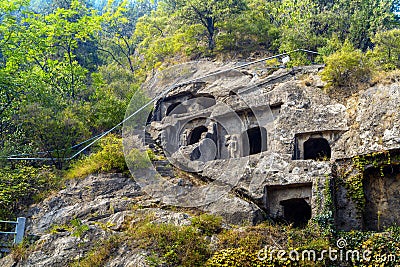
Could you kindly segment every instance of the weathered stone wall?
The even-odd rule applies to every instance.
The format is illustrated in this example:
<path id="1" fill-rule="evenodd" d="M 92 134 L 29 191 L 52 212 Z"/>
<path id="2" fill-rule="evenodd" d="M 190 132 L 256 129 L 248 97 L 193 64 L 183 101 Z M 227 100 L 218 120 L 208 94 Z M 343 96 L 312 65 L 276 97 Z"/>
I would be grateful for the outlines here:
<path id="1" fill-rule="evenodd" d="M 358 155 L 400 147 L 400 86 L 396 84 L 375 86 L 350 97 L 345 101 L 340 102 L 332 97 L 323 89 L 324 85 L 317 74 L 323 66 L 312 66 L 287 70 L 281 69 L 269 75 L 250 67 L 245 70 L 232 70 L 182 85 L 170 94 L 156 106 L 160 115 L 159 119 L 149 125 L 148 130 L 152 137 L 160 143 L 172 160 L 190 166 L 189 170 L 213 181 L 220 180 L 229 183 L 229 178 L 239 174 L 238 184 L 233 184 L 234 190 L 245 196 L 271 217 L 281 217 L 284 207 L 282 203 L 289 199 L 302 199 L 311 206 L 313 218 L 322 213 L 329 213 L 326 204 L 327 199 L 334 195 L 336 225 L 341 229 L 364 228 L 364 217 L 357 210 L 357 204 L 349 197 L 348 190 L 342 185 L 336 185 L 336 191 L 328 186 L 336 174 L 335 170 L 336 162 L 346 162 L 347 159 Z M 201 66 L 196 62 L 193 66 L 187 65 L 185 73 L 191 72 L 192 77 L 199 77 L 208 69 L 212 68 L 210 62 Z M 377 183 L 382 183 L 381 179 L 371 177 L 363 186 L 372 188 L 365 195 L 375 200 Z M 188 145 L 188 141 L 193 133 L 202 124 L 207 128 L 197 143 Z M 232 159 L 238 160 L 237 166 L 247 166 L 245 171 L 235 169 Z M 369 209 L 375 209 L 376 203 L 370 199 Z M 391 219 L 383 219 L 389 223 L 399 219 L 392 216 Z M 389 187 L 389 182 L 385 180 L 382 187 Z M 174 111 L 168 110 L 175 102 Z M 398 196 L 393 193 L 390 198 Z"/>
<path id="2" fill-rule="evenodd" d="M 396 83 L 388 85 L 377 85 L 368 89 L 361 91 L 347 100 L 346 111 L 346 117 L 349 122 L 349 129 L 341 137 L 338 141 L 335 149 L 338 158 L 347 158 L 379 151 L 395 149 L 400 147 L 400 84 Z"/>
<path id="3" fill-rule="evenodd" d="M 364 214 L 364 224 L 366 230 L 381 230 L 387 227 L 400 223 L 400 213 L 396 212 L 400 210 L 400 174 L 399 165 L 388 165 L 381 170 L 378 168 L 372 168 L 364 173 L 364 192 L 366 200 L 366 204 Z"/>
<path id="4" fill-rule="evenodd" d="M 366 230 L 382 230 L 386 227 L 399 224 L 400 220 L 398 212 L 400 208 L 400 149 L 396 149 L 383 152 L 376 152 L 364 155 L 359 155 L 354 158 L 337 161 L 338 171 L 336 177 L 335 219 L 337 228 L 341 230 L 349 230 L 353 229 Z"/>

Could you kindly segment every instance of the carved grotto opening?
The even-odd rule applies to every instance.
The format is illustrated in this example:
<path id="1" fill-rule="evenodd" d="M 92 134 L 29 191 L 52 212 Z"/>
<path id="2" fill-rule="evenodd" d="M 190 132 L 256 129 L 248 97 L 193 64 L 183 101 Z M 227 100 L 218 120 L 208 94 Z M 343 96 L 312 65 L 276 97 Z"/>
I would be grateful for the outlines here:
<path id="1" fill-rule="evenodd" d="M 332 154 L 332 147 L 334 147 L 335 143 L 340 137 L 343 131 L 341 130 L 326 130 L 322 131 L 297 133 L 295 133 L 292 149 L 293 154 L 292 155 L 292 160 L 310 160 L 308 159 L 317 160 L 326 160 L 331 158 Z"/>
<path id="2" fill-rule="evenodd" d="M 246 156 L 260 153 L 267 150 L 267 132 L 265 128 L 263 127 L 254 127 L 249 129 L 245 132 L 242 135 L 243 152 L 243 156 Z"/>
<path id="3" fill-rule="evenodd" d="M 291 224 L 296 227 L 302 227 L 306 225 L 312 216 L 311 202 L 312 194 L 312 183 L 307 183 L 303 184 L 277 185 L 271 186 L 267 186 L 265 190 L 265 200 L 267 213 L 271 218 Z"/>
<path id="4" fill-rule="evenodd" d="M 331 158 L 331 149 L 328 141 L 324 138 L 311 138 L 304 142 L 304 160 L 311 159 L 315 160 L 320 159 L 327 159 Z"/>
<path id="5" fill-rule="evenodd" d="M 208 131 L 207 127 L 203 126 L 199 126 L 195 128 L 194 128 L 190 133 L 188 137 L 188 141 L 187 143 L 188 145 L 192 145 L 198 143 L 201 139 L 203 133 L 207 133 Z"/>
<path id="6" fill-rule="evenodd" d="M 400 165 L 389 165 L 382 168 L 370 168 L 364 172 L 364 179 L 363 186 L 365 198 L 365 208 L 363 218 L 364 229 L 378 231 L 390 226 L 396 225 L 400 225 L 400 214 L 397 212 L 400 208 Z"/>
<path id="7" fill-rule="evenodd" d="M 294 199 L 290 199 L 282 201 L 280 203 L 283 207 L 283 216 L 285 221 L 290 224 L 293 224 L 294 227 L 304 227 L 308 222 L 311 218 L 311 206 L 302 198 L 292 198 Z"/>

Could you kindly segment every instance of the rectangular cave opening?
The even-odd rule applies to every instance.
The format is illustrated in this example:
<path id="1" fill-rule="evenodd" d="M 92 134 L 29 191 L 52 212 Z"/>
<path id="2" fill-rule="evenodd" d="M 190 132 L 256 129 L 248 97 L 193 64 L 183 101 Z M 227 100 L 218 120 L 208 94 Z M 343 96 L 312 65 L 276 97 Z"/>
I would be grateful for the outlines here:
<path id="1" fill-rule="evenodd" d="M 332 155 L 332 147 L 335 142 L 339 138 L 341 131 L 339 130 L 324 130 L 320 131 L 297 133 L 295 134 L 291 149 L 292 149 L 292 160 L 308 160 L 329 161 Z"/>
<path id="2" fill-rule="evenodd" d="M 364 171 L 364 177 L 363 188 L 366 201 L 363 219 L 364 221 L 364 229 L 367 230 L 379 231 L 383 230 L 387 227 L 395 225 L 400 225 L 400 213 L 398 212 L 400 209 L 400 165 L 391 164 L 382 168 L 370 168 Z"/>
<path id="3" fill-rule="evenodd" d="M 263 127 L 256 126 L 247 130 L 241 135 L 242 143 L 242 156 L 245 156 L 257 154 L 267 150 L 267 132 L 265 128 Z"/>
<path id="4" fill-rule="evenodd" d="M 265 196 L 266 210 L 271 218 L 288 224 L 293 224 L 294 227 L 301 227 L 306 226 L 312 215 L 311 209 L 312 187 L 312 183 L 306 183 L 304 184 L 293 184 L 281 186 L 267 186 L 265 192 Z"/>

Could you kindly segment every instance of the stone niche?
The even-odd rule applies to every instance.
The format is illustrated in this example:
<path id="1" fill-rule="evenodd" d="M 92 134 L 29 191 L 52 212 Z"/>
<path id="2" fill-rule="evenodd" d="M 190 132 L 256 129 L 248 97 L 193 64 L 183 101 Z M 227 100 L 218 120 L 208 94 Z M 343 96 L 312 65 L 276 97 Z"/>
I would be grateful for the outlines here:
<path id="1" fill-rule="evenodd" d="M 396 225 L 400 225 L 400 213 L 398 212 L 400 209 L 400 165 L 389 165 L 380 170 L 380 168 L 370 168 L 364 172 L 364 184 L 363 184 L 366 201 L 365 211 L 363 215 L 363 219 L 364 229 L 377 231 L 382 230 L 386 227 Z"/>
<path id="2" fill-rule="evenodd" d="M 233 112 L 223 113 L 216 117 L 212 117 L 207 113 L 195 113 L 174 118 L 176 123 L 172 124 L 165 123 L 168 134 L 173 133 L 177 133 L 180 153 L 191 155 L 186 157 L 193 161 L 200 161 L 204 162 L 212 160 L 235 158 L 243 157 L 260 153 L 268 150 L 268 124 L 261 126 L 251 111 L 243 111 L 239 112 Z M 197 116 L 196 114 L 202 114 Z"/>
<path id="3" fill-rule="evenodd" d="M 311 200 L 312 198 L 312 183 L 306 183 L 304 184 L 292 184 L 283 186 L 279 185 L 273 186 L 267 186 L 265 190 L 265 200 L 267 212 L 271 218 L 282 220 L 288 223 L 293 223 L 294 227 L 305 226 L 312 216 Z"/>
<path id="4" fill-rule="evenodd" d="M 267 132 L 268 125 L 261 125 L 257 118 L 251 109 L 244 109 L 246 110 L 236 111 L 236 113 L 242 123 L 245 130 L 236 134 L 236 139 L 238 143 L 238 149 L 241 151 L 235 154 L 231 152 L 229 154 L 231 158 L 236 157 L 242 157 L 257 154 L 267 150 L 268 146 L 268 130 Z M 263 114 L 262 112 L 258 112 L 258 116 L 263 117 L 268 117 L 268 114 Z"/>
<path id="5" fill-rule="evenodd" d="M 206 118 L 198 118 L 188 122 L 184 127 L 182 131 L 179 136 L 179 147 L 191 148 L 187 152 L 191 153 L 188 155 L 191 161 L 200 161 L 204 162 L 220 158 L 220 149 L 218 149 L 220 145 L 218 138 L 221 127 L 219 124 L 211 121 Z"/>
<path id="6" fill-rule="evenodd" d="M 342 174 L 347 173 L 346 177 L 339 176 L 336 185 L 334 204 L 335 208 L 335 223 L 338 230 L 346 231 L 353 230 L 368 230 L 381 231 L 390 226 L 400 225 L 400 215 L 398 211 L 400 210 L 400 150 L 396 149 L 374 155 L 370 154 L 362 156 L 367 163 L 363 171 L 353 167 L 352 159 L 344 159 L 341 161 L 337 161 L 337 173 Z M 365 202 L 365 206 L 360 206 L 352 196 L 344 182 L 360 174 L 363 177 L 362 182 L 362 189 L 364 194 Z"/>
<path id="7" fill-rule="evenodd" d="M 183 114 L 194 112 L 201 110 L 206 109 L 215 105 L 216 101 L 212 95 L 208 94 L 197 94 L 195 95 L 189 92 L 183 92 L 181 93 L 167 97 L 158 101 L 155 106 L 154 111 L 149 117 L 148 122 L 153 121 L 160 121 L 167 116 Z"/>
<path id="8" fill-rule="evenodd" d="M 267 131 L 264 127 L 256 126 L 247 130 L 241 134 L 241 156 L 245 156 L 257 154 L 267 150 Z"/>
<path id="9" fill-rule="evenodd" d="M 317 132 L 299 133 L 295 135 L 294 145 L 292 159 L 295 160 L 310 160 L 308 159 L 317 160 L 329 160 L 332 155 L 332 150 L 331 148 L 334 143 L 339 137 L 340 131 L 323 131 L 321 132 Z"/>

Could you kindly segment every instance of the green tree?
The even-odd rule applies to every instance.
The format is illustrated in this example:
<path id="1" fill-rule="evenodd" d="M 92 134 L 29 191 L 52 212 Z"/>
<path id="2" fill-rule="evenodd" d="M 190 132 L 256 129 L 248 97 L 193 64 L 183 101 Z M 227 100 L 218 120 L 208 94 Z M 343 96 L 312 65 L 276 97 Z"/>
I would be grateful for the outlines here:
<path id="1" fill-rule="evenodd" d="M 47 157 L 57 158 L 65 156 L 66 148 L 88 136 L 90 124 L 85 121 L 85 110 L 88 114 L 87 102 L 90 94 L 87 87 L 88 79 L 88 70 L 81 66 L 77 60 L 76 50 L 80 42 L 91 40 L 94 32 L 100 30 L 100 23 L 101 17 L 91 10 L 86 9 L 79 1 L 73 0 L 69 9 L 59 8 L 52 13 L 43 15 L 30 12 L 24 6 L 25 2 L 14 2 L 0 1 L 0 7 L 6 12 L 2 16 L 2 22 L 0 28 L 0 81 L 1 121 L 2 147 L 2 154 L 13 152 L 34 152 L 40 150 L 49 152 Z M 62 162 L 55 162 L 60 167 Z"/>
<path id="2" fill-rule="evenodd" d="M 372 71 L 372 67 L 368 58 L 363 54 L 361 50 L 355 49 L 347 39 L 340 51 L 334 53 L 324 58 L 326 65 L 325 69 L 321 72 L 321 76 L 323 80 L 327 81 L 329 86 L 342 87 L 353 87 L 361 83 L 365 83 L 369 81 Z"/>
<path id="3" fill-rule="evenodd" d="M 173 10 L 173 16 L 185 23 L 191 25 L 198 24 L 205 28 L 208 44 L 208 50 L 213 51 L 215 47 L 215 37 L 218 31 L 216 27 L 217 23 L 221 22 L 227 19 L 230 19 L 234 16 L 238 15 L 246 9 L 246 3 L 242 0 L 214 0 L 210 1 L 192 0 L 171 0 L 165 2 L 168 5 L 167 10 Z"/>
<path id="4" fill-rule="evenodd" d="M 285 0 L 272 2 L 273 8 L 271 9 L 273 18 L 273 22 L 279 30 L 281 34 L 280 38 L 277 43 L 280 51 L 289 51 L 301 48 L 315 51 L 326 45 L 332 37 L 338 38 L 343 43 L 347 38 L 355 47 L 365 51 L 373 46 L 370 38 L 377 32 L 393 27 L 394 19 L 394 15 L 391 8 L 396 1 L 390 0 L 359 0 L 355 1 L 347 0 L 333 1 L 309 0 L 305 1 Z M 300 64 L 308 61 L 302 56 L 296 56 L 294 64 Z"/>
<path id="5" fill-rule="evenodd" d="M 141 97 L 139 90 L 139 82 L 135 75 L 128 69 L 122 67 L 117 64 L 110 64 L 100 67 L 98 73 L 93 73 L 93 81 L 94 93 L 91 97 L 93 112 L 92 119 L 94 127 L 99 131 L 104 131 L 113 127 L 117 123 L 123 120 L 125 115 L 126 110 L 134 94 L 138 104 L 137 108 L 139 108 L 141 104 L 144 104 L 145 99 Z"/>
<path id="6" fill-rule="evenodd" d="M 18 120 L 25 133 L 26 137 L 30 140 L 29 144 L 35 148 L 36 150 L 44 153 L 39 155 L 50 159 L 51 163 L 55 165 L 58 169 L 62 169 L 65 159 L 69 157 L 72 151 L 70 148 L 72 145 L 82 141 L 89 137 L 90 132 L 84 121 L 78 116 L 79 112 L 73 109 L 82 107 L 70 107 L 55 113 L 53 109 L 44 107 L 37 103 L 33 103 L 28 105 L 22 109 Z"/>
<path id="7" fill-rule="evenodd" d="M 137 50 L 137 61 L 140 62 L 140 68 L 137 73 L 143 76 L 147 74 L 147 71 L 158 68 L 163 63 L 169 61 L 173 61 L 173 58 L 177 58 L 183 61 L 189 56 L 204 52 L 202 37 L 204 36 L 200 24 L 189 25 L 178 23 L 177 19 L 167 13 L 164 8 L 159 8 L 150 15 L 144 16 L 137 21 L 135 32 L 135 37 L 138 43 Z M 145 71 L 140 74 L 141 69 Z"/>
<path id="8" fill-rule="evenodd" d="M 345 6 L 350 11 L 348 21 L 349 19 L 348 37 L 353 44 L 364 51 L 372 47 L 371 37 L 377 32 L 387 29 L 391 26 L 394 19 L 393 13 L 390 11 L 394 1 L 390 0 L 359 0 L 357 1 L 348 1 Z"/>
<path id="9" fill-rule="evenodd" d="M 315 50 L 320 46 L 324 45 L 324 37 L 315 30 L 317 26 L 314 22 L 315 18 L 318 14 L 318 7 L 314 0 L 299 1 L 291 0 L 283 0 L 279 3 L 275 3 L 274 13 L 273 13 L 275 25 L 279 28 L 280 33 L 280 37 L 277 44 L 280 52 L 288 52 L 297 49 L 304 49 Z M 292 54 L 290 64 L 295 65 L 301 65 L 309 62 L 306 54 L 299 53 L 297 54 Z"/>
<path id="10" fill-rule="evenodd" d="M 101 17 L 96 15 L 94 11 L 86 9 L 78 0 L 72 0 L 70 9 L 59 8 L 52 13 L 47 15 L 33 14 L 26 18 L 23 22 L 29 26 L 24 33 L 25 37 L 21 49 L 25 49 L 27 59 L 33 66 L 33 70 L 38 80 L 47 90 L 54 91 L 71 100 L 78 98 L 85 88 L 87 70 L 79 64 L 76 58 L 75 50 L 78 46 L 78 42 L 83 42 L 91 39 L 93 34 L 100 29 L 100 25 Z"/>
<path id="11" fill-rule="evenodd" d="M 111 63 L 116 63 L 121 67 L 129 69 L 133 73 L 138 69 L 138 65 L 134 55 L 135 55 L 137 44 L 137 40 L 134 36 L 137 20 L 145 15 L 150 13 L 155 7 L 151 2 L 147 0 L 148 1 L 132 2 L 123 1 L 115 7 L 112 2 L 108 4 L 103 12 L 102 30 L 98 32 L 97 40 L 99 44 L 98 50 L 101 52 L 106 64 Z"/>
<path id="12" fill-rule="evenodd" d="M 27 94 L 29 83 L 25 78 L 26 74 L 26 64 L 24 58 L 24 53 L 17 48 L 22 37 L 23 38 L 21 22 L 23 14 L 24 5 L 26 5 L 28 1 L 9 1 L 1 0 L 0 3 L 0 150 L 0 154 L 9 153 L 13 148 L 8 141 L 18 138 L 20 132 L 13 121 L 13 117 L 18 111 L 20 107 L 25 100 Z"/>
<path id="13" fill-rule="evenodd" d="M 60 183 L 58 178 L 53 171 L 49 167 L 36 168 L 25 166 L 18 166 L 18 168 L 14 170 L 3 168 L 0 169 L 0 218 L 3 219 L 15 220 L 16 215 L 33 203 L 43 198 L 49 191 L 58 187 Z"/>
<path id="14" fill-rule="evenodd" d="M 274 5 L 270 3 L 268 4 L 261 0 L 252 0 L 246 2 L 247 8 L 242 12 L 222 21 L 217 24 L 218 34 L 216 37 L 216 51 L 251 51 L 264 50 L 266 49 L 271 51 L 275 50 L 274 43 L 279 37 L 279 31 L 273 24 L 271 20 L 271 10 Z"/>
<path id="15" fill-rule="evenodd" d="M 369 53 L 377 65 L 381 66 L 385 70 L 394 69 L 400 67 L 400 29 L 395 29 L 387 31 L 379 32 L 372 38 L 372 42 L 373 42 L 375 46 L 373 50 Z"/>

